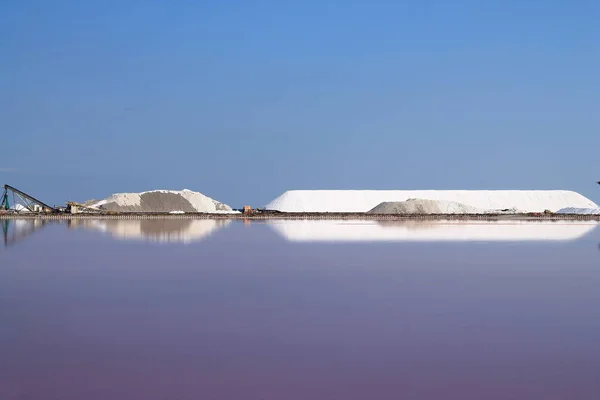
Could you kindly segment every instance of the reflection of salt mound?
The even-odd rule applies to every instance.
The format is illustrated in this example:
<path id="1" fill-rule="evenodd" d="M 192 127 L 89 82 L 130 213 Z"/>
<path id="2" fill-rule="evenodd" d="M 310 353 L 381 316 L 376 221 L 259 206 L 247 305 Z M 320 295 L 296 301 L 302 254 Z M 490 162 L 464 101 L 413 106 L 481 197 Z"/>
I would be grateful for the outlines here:
<path id="1" fill-rule="evenodd" d="M 204 239 L 215 231 L 224 227 L 232 221 L 228 220 L 172 220 L 166 219 L 162 220 L 104 220 L 97 219 L 93 220 L 83 220 L 75 222 L 88 229 L 94 229 L 109 233 L 110 235 L 119 239 L 133 240 L 137 239 L 146 240 L 154 242 L 177 242 L 188 243 Z"/>
<path id="2" fill-rule="evenodd" d="M 42 227 L 48 222 L 40 219 L 18 219 L 14 221 L 14 232 L 18 235 L 27 235 L 38 229 L 42 228 Z"/>
<path id="3" fill-rule="evenodd" d="M 403 221 L 378 222 L 374 221 L 340 221 L 324 220 L 320 221 L 306 220 L 280 220 L 267 223 L 279 234 L 289 241 L 301 242 L 340 241 L 491 241 L 552 241 L 573 240 L 583 236 L 598 226 L 596 221 L 552 221 L 536 222 L 514 221 Z"/>
<path id="4" fill-rule="evenodd" d="M 402 202 L 413 198 L 432 200 L 439 200 L 459 203 L 483 210 L 508 210 L 513 209 L 522 212 L 542 212 L 546 210 L 555 211 L 566 207 L 595 208 L 599 207 L 594 203 L 577 192 L 558 190 L 463 190 L 297 190 L 292 190 L 284 193 L 269 203 L 265 208 L 269 210 L 275 210 L 283 212 L 367 212 L 383 202 Z"/>
<path id="5" fill-rule="evenodd" d="M 234 212 L 231 207 L 208 197 L 198 192 L 194 192 L 186 189 L 181 191 L 158 190 L 139 193 L 122 193 L 114 194 L 105 199 L 90 205 L 92 207 L 98 207 L 109 211 L 132 212 L 171 212 L 175 211 L 182 212 L 228 213 Z"/>
<path id="6" fill-rule="evenodd" d="M 28 238 L 30 235 L 43 228 L 47 225 L 52 223 L 52 221 L 41 219 L 12 219 L 10 220 L 1 221 L 5 247 L 6 246 L 11 245 L 18 241 Z"/>
<path id="7" fill-rule="evenodd" d="M 383 202 L 368 212 L 370 213 L 379 214 L 478 214 L 485 213 L 486 211 L 457 202 L 441 200 L 413 199 L 409 199 L 401 202 Z"/>

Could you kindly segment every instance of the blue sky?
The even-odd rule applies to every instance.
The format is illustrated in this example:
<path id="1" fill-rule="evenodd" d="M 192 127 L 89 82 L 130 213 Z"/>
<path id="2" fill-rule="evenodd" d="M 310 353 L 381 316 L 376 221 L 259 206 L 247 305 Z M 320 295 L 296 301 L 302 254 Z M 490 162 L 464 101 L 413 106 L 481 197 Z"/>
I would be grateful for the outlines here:
<path id="1" fill-rule="evenodd" d="M 575 189 L 599 203 L 600 197 L 600 127 L 600 3 L 593 1 L 316 1 L 52 1 L 3 2 L 0 8 L 0 181 L 22 188 L 50 203 L 105 197 L 114 192 L 190 188 L 237 207 L 246 204 L 261 206 L 288 189 Z"/>

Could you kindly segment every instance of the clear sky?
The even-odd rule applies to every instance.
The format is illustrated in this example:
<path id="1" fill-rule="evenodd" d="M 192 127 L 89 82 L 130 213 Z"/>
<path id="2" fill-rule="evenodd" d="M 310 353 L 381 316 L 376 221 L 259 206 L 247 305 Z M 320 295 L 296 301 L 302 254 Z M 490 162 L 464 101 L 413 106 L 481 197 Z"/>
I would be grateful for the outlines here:
<path id="1" fill-rule="evenodd" d="M 248 204 L 260 207 L 287 189 L 571 189 L 600 202 L 600 111 L 600 2 L 542 0 L 300 1 L 60 1 L 33 0 L 0 2 L 0 183 L 9 183 L 54 204 L 104 197 L 114 192 L 190 188 L 236 207 Z"/>

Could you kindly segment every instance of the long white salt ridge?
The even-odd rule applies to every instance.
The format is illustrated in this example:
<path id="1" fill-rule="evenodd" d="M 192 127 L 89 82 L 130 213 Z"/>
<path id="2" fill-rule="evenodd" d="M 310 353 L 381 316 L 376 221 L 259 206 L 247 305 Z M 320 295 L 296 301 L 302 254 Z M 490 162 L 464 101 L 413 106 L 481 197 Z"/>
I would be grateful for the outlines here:
<path id="1" fill-rule="evenodd" d="M 415 199 L 439 200 L 459 203 L 482 210 L 514 210 L 518 212 L 541 212 L 548 210 L 554 212 L 566 208 L 597 209 L 599 206 L 589 199 L 574 191 L 560 190 L 291 190 L 284 193 L 266 205 L 265 209 L 286 212 L 367 212 L 383 202 L 398 202 Z"/>
<path id="2" fill-rule="evenodd" d="M 572 214 L 581 215 L 600 215 L 600 208 L 578 208 L 568 207 L 570 208 L 565 208 L 558 211 L 556 212 L 559 214 L 565 214 L 574 215 Z"/>
<path id="3" fill-rule="evenodd" d="M 293 242 L 434 242 L 489 241 L 515 242 L 526 241 L 567 241 L 576 240 L 591 232 L 600 225 L 595 221 L 546 221 L 540 222 L 510 221 L 368 221 L 361 220 L 349 221 L 321 220 L 273 220 L 267 222 L 272 229 L 288 241 Z"/>

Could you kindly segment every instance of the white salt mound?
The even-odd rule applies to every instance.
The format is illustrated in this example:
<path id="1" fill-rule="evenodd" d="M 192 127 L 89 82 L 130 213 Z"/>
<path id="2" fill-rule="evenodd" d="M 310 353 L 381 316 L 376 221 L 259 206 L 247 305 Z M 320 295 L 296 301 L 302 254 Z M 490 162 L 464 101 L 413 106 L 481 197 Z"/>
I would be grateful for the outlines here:
<path id="1" fill-rule="evenodd" d="M 565 208 L 561 209 L 556 212 L 558 214 L 568 214 L 589 215 L 600 215 L 600 208 L 578 208 L 568 207 L 570 208 Z"/>
<path id="2" fill-rule="evenodd" d="M 25 213 L 30 212 L 30 210 L 21 204 L 17 203 L 18 204 L 14 204 L 11 208 L 10 206 L 10 210 L 13 210 L 18 212 Z"/>
<path id="3" fill-rule="evenodd" d="M 370 213 L 377 214 L 481 214 L 487 211 L 483 210 L 460 203 L 450 201 L 438 200 L 416 199 L 409 199 L 402 202 L 383 202 L 368 212 Z"/>
<path id="4" fill-rule="evenodd" d="M 218 213 L 238 213 L 232 210 L 230 206 L 219 202 L 198 192 L 185 189 L 181 191 L 161 190 L 157 190 L 138 193 L 120 193 L 114 194 L 105 199 L 92 204 L 89 206 L 111 211 L 132 212 L 167 212 L 184 213 L 189 212 Z"/>
<path id="5" fill-rule="evenodd" d="M 265 209 L 286 212 L 367 212 L 383 202 L 403 202 L 409 199 L 421 199 L 454 202 L 482 210 L 514 210 L 518 212 L 543 212 L 547 210 L 554 212 L 567 207 L 582 208 L 599 208 L 595 203 L 576 192 L 561 190 L 423 190 L 416 191 L 406 190 L 292 190 L 284 193 L 266 205 Z"/>

